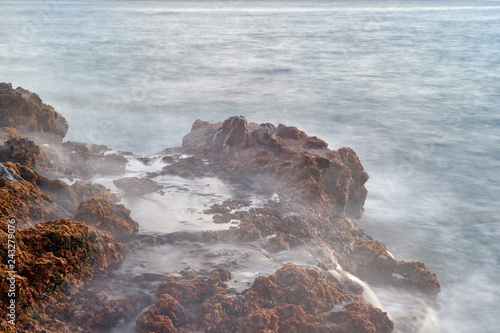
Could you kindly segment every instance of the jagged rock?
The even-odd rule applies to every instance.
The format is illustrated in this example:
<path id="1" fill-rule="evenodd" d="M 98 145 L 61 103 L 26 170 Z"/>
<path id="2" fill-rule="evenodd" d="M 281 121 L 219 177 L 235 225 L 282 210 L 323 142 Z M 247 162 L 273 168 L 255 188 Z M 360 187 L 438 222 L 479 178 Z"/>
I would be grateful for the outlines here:
<path id="1" fill-rule="evenodd" d="M 307 136 L 304 132 L 299 130 L 295 127 L 289 127 L 282 124 L 279 124 L 277 130 L 277 135 L 282 138 L 285 139 L 299 140 L 303 140 L 307 138 Z"/>
<path id="2" fill-rule="evenodd" d="M 98 174 L 121 174 L 125 172 L 125 168 L 127 163 L 127 159 L 123 155 L 104 153 L 110 149 L 102 145 L 92 145 L 79 142 L 66 141 L 62 145 L 67 154 L 71 157 L 68 163 L 71 167 L 83 173 Z"/>
<path id="3" fill-rule="evenodd" d="M 281 147 L 277 140 L 276 130 L 275 125 L 268 123 L 261 124 L 251 132 L 251 136 L 255 139 L 257 143 L 266 147 L 270 150 L 276 153 L 280 150 Z"/>
<path id="4" fill-rule="evenodd" d="M 367 191 L 364 185 L 368 179 L 368 174 L 364 171 L 359 159 L 353 150 L 349 148 L 341 148 L 335 158 L 331 160 L 329 167 L 325 170 L 324 175 L 321 181 L 332 194 L 335 198 L 337 211 L 345 214 L 346 216 L 357 219 L 361 218 L 364 210 L 363 206 L 367 195 Z"/>
<path id="5" fill-rule="evenodd" d="M 335 332 L 343 333 L 360 332 L 374 332 L 372 333 L 381 332 L 392 332 L 394 328 L 394 324 L 389 319 L 386 313 L 379 309 L 375 308 L 364 302 L 357 300 L 345 306 L 344 308 L 337 312 L 331 312 L 327 318 L 330 321 L 338 325 Z"/>
<path id="6" fill-rule="evenodd" d="M 130 239 L 130 237 L 138 231 L 138 223 L 130 217 L 130 211 L 124 205 L 111 203 L 101 198 L 94 198 L 81 203 L 74 217 L 75 220 L 79 221 L 83 221 L 88 224 L 108 232 L 117 239 L 122 241 Z"/>
<path id="7" fill-rule="evenodd" d="M 197 157 L 191 156 L 192 157 L 182 158 L 175 162 L 162 168 L 161 174 L 166 175 L 176 175 L 184 178 L 203 177 L 208 172 L 208 167 L 204 160 Z"/>
<path id="8" fill-rule="evenodd" d="M 25 138 L 18 139 L 16 138 L 10 138 L 5 142 L 3 146 L 0 146 L 0 161 L 3 162 L 12 161 L 10 162 L 20 163 L 24 165 L 32 167 L 38 164 L 40 153 L 40 149 L 38 145 L 33 141 L 29 139 Z"/>
<path id="9" fill-rule="evenodd" d="M 182 148 L 186 150 L 186 153 L 190 154 L 196 151 L 202 151 L 209 148 L 211 143 L 209 140 L 206 140 L 206 137 L 213 137 L 217 130 L 216 126 L 204 121 L 198 119 L 193 123 L 191 131 L 183 137 L 182 142 Z M 171 163 L 172 161 L 168 160 L 167 162 Z"/>
<path id="10" fill-rule="evenodd" d="M 7 228 L 6 224 L 8 218 L 15 218 L 18 222 L 20 226 L 30 226 L 36 223 L 61 217 L 69 217 L 70 215 L 66 210 L 54 202 L 51 197 L 41 191 L 37 185 L 27 181 L 23 181 L 23 174 L 18 170 L 19 164 L 6 163 L 2 165 L 2 170 L 9 174 L 16 181 L 12 181 L 11 177 L 4 175 L 0 180 L 0 226 L 5 229 Z"/>
<path id="11" fill-rule="evenodd" d="M 341 148 L 338 152 L 343 163 L 348 169 L 351 175 L 353 182 L 353 184 L 349 187 L 348 198 L 345 211 L 346 215 L 353 218 L 358 219 L 362 217 L 364 209 L 363 207 L 368 193 L 364 185 L 369 178 L 368 174 L 366 173 L 356 153 L 350 148 Z"/>
<path id="12" fill-rule="evenodd" d="M 184 325 L 187 319 L 187 313 L 183 306 L 174 298 L 168 294 L 160 295 L 159 299 L 155 304 L 155 305 L 144 312 L 137 320 L 137 326 L 140 332 L 157 332 L 174 333 L 178 332 L 176 327 Z"/>
<path id="13" fill-rule="evenodd" d="M 224 121 L 223 125 L 217 131 L 214 137 L 213 141 L 212 146 L 217 152 L 221 152 L 225 149 L 232 151 L 244 148 L 248 142 L 249 134 L 248 123 L 245 117 L 241 116 L 235 116 L 231 117 Z"/>
<path id="14" fill-rule="evenodd" d="M 224 282 L 231 278 L 230 272 L 224 268 L 219 268 L 211 272 L 207 279 L 196 279 L 189 282 L 178 282 L 171 280 L 158 286 L 159 301 L 136 320 L 141 332 L 175 332 L 179 330 L 210 332 L 329 332 L 333 333 L 356 332 L 392 332 L 393 324 L 385 313 L 362 300 L 361 296 L 350 293 L 342 287 L 342 283 L 328 275 L 311 269 L 303 270 L 290 262 L 268 277 L 257 277 L 252 286 L 243 293 L 244 297 L 231 298 L 226 295 L 228 291 L 227 286 Z M 333 306 L 345 302 L 352 304 L 339 313 L 332 315 Z M 351 319 L 357 316 L 356 320 Z"/>
<path id="15" fill-rule="evenodd" d="M 94 173 L 105 174 L 115 174 L 124 173 L 127 159 L 119 154 L 108 154 L 109 148 L 103 145 L 97 145 L 74 142 L 61 143 L 68 130 L 68 126 L 65 119 L 50 106 L 43 103 L 39 96 L 21 88 L 13 89 L 11 84 L 0 83 L 0 140 L 5 143 L 0 145 L 0 162 L 12 161 L 31 167 L 47 175 L 65 176 L 69 178 L 90 178 Z"/>
<path id="16" fill-rule="evenodd" d="M 38 95 L 20 87 L 13 89 L 11 83 L 0 83 L 0 127 L 14 127 L 24 134 L 29 136 L 50 138 L 57 142 L 61 142 L 68 130 L 68 125 L 65 119 L 49 105 L 43 103 Z"/>
<path id="17" fill-rule="evenodd" d="M 11 168 L 0 163 L 0 178 L 5 181 L 17 183 L 22 182 L 22 178 L 18 175 L 16 171 Z"/>
<path id="18" fill-rule="evenodd" d="M 131 196 L 137 196 L 149 193 L 157 192 L 162 190 L 165 186 L 160 185 L 156 182 L 150 179 L 146 178 L 130 177 L 122 178 L 113 181 L 116 187 L 120 188 L 124 191 L 126 195 Z"/>
<path id="19" fill-rule="evenodd" d="M 92 184 L 86 181 L 76 181 L 71 187 L 61 180 L 51 179 L 42 175 L 36 171 L 20 164 L 13 164 L 9 162 L 5 164 L 10 167 L 18 173 L 21 177 L 35 186 L 45 194 L 49 195 L 52 200 L 64 210 L 68 211 L 71 214 L 61 215 L 59 217 L 71 217 L 77 210 L 81 202 L 97 197 L 103 198 L 110 202 L 116 203 L 120 200 L 106 188 L 99 184 Z"/>

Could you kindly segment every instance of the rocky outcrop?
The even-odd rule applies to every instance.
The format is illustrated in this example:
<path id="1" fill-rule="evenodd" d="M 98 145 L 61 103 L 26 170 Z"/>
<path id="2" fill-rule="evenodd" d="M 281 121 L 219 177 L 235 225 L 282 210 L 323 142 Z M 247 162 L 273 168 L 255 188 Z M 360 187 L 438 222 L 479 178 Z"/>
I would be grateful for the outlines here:
<path id="1" fill-rule="evenodd" d="M 196 279 L 189 282 L 177 282 L 172 280 L 161 284 L 158 289 L 158 301 L 137 319 L 137 325 L 141 332 L 191 332 L 195 331 L 210 332 L 325 332 L 337 333 L 352 332 L 392 332 L 394 325 L 383 311 L 375 308 L 363 300 L 361 296 L 355 295 L 342 288 L 342 282 L 330 275 L 310 269 L 303 270 L 292 264 L 287 264 L 268 277 L 258 277 L 241 298 L 228 297 L 228 288 L 224 282 L 231 278 L 230 272 L 223 268 L 212 271 L 208 279 Z"/>
<path id="2" fill-rule="evenodd" d="M 60 181 L 50 179 L 25 166 L 10 163 L 0 164 L 0 253 L 4 253 L 0 267 L 0 278 L 4 281 L 13 274 L 8 271 L 15 271 L 17 316 L 16 327 L 24 331 L 40 331 L 49 329 L 54 332 L 66 331 L 57 320 L 50 326 L 46 325 L 60 308 L 66 307 L 66 313 L 72 309 L 70 300 L 83 285 L 83 281 L 90 280 L 93 276 L 105 274 L 122 259 L 122 246 L 110 235 L 101 229 L 94 228 L 83 223 L 60 218 L 73 216 L 63 206 L 71 210 L 79 204 L 78 200 L 100 194 L 117 199 L 103 187 L 79 181 L 71 187 Z M 128 223 L 132 233 L 137 230 L 137 223 L 131 220 L 127 208 L 109 203 L 104 218 L 113 218 L 113 222 Z M 8 234 L 8 223 L 15 218 L 16 242 L 14 266 L 9 267 L 7 247 L 11 238 Z M 113 311 L 115 317 L 137 314 L 139 310 L 123 302 L 107 306 L 99 303 L 107 311 Z M 3 281 L 0 285 L 0 306 L 6 307 L 8 286 Z M 0 326 L 8 333 L 12 326 L 2 321 Z M 129 235 L 117 226 L 118 234 Z M 105 322 L 101 319 L 95 319 L 96 323 Z M 85 319 L 82 325 L 89 326 Z"/>
<path id="3" fill-rule="evenodd" d="M 364 170 L 355 152 L 349 148 L 342 148 L 337 151 L 330 150 L 324 141 L 315 137 L 311 137 L 294 127 L 290 127 L 280 124 L 277 128 L 270 123 L 261 124 L 249 123 L 243 116 L 227 118 L 214 135 L 211 129 L 215 126 L 197 120 L 193 126 L 193 130 L 183 140 L 183 149 L 193 154 L 189 161 L 198 161 L 197 164 L 178 161 L 164 167 L 164 174 L 168 169 L 171 174 L 194 174 L 199 177 L 211 172 L 225 178 L 239 178 L 243 176 L 253 174 L 261 176 L 266 174 L 279 181 L 274 184 L 281 192 L 285 191 L 294 196 L 311 199 L 331 202 L 338 213 L 357 219 L 361 218 L 367 193 L 364 185 L 368 179 L 368 175 Z M 238 154 L 238 158 L 233 158 L 226 153 Z"/>
<path id="4" fill-rule="evenodd" d="M 278 142 L 277 138 L 276 129 L 274 125 L 269 123 L 261 124 L 251 132 L 251 136 L 255 139 L 256 143 L 265 146 L 268 150 L 277 154 L 280 152 L 281 146 Z"/>
<path id="5" fill-rule="evenodd" d="M 138 230 L 138 223 L 130 217 L 130 211 L 125 206 L 111 203 L 101 198 L 94 198 L 81 203 L 74 217 L 75 220 L 84 222 L 89 225 L 94 226 L 111 234 L 118 240 L 123 241 L 129 240 Z"/>
<path id="6" fill-rule="evenodd" d="M 43 137 L 52 141 L 61 142 L 68 130 L 68 125 L 65 119 L 49 105 L 43 103 L 38 95 L 20 87 L 13 89 L 11 84 L 5 83 L 0 83 L 0 127 L 11 127 L 15 128 L 22 133 L 29 136 L 34 136 L 39 138 Z"/>
<path id="7" fill-rule="evenodd" d="M 217 126 L 205 121 L 198 119 L 192 124 L 191 132 L 184 136 L 182 140 L 182 148 L 186 153 L 190 154 L 194 152 L 202 151 L 209 148 L 212 143 L 206 140 L 207 136 L 213 138 L 217 130 Z"/>
<path id="8" fill-rule="evenodd" d="M 68 125 L 65 119 L 49 105 L 43 103 L 39 96 L 21 88 L 12 89 L 11 84 L 0 83 L 0 162 L 14 162 L 33 168 L 46 175 L 70 178 L 88 178 L 93 174 L 118 174 L 124 172 L 127 161 L 122 155 L 108 153 L 109 148 L 102 145 L 88 144 L 76 142 L 61 142 L 68 131 Z"/>
<path id="9" fill-rule="evenodd" d="M 131 197 L 157 192 L 163 190 L 164 186 L 160 185 L 156 182 L 150 179 L 146 178 L 130 177 L 122 178 L 113 181 L 114 185 L 118 188 L 124 191 L 127 196 L 133 196 Z"/>
<path id="10" fill-rule="evenodd" d="M 5 231 L 7 228 L 7 219 L 16 218 L 19 222 L 19 226 L 30 226 L 43 221 L 54 219 L 61 217 L 69 217 L 70 215 L 66 210 L 54 202 L 54 200 L 48 195 L 43 193 L 37 185 L 23 179 L 17 169 L 18 165 L 14 165 L 10 163 L 0 164 L 2 175 L 0 179 L 0 225 Z"/>
<path id="11" fill-rule="evenodd" d="M 18 183 L 23 181 L 21 177 L 18 175 L 16 171 L 11 168 L 0 163 L 0 179 L 4 182 L 9 182 Z"/>
<path id="12" fill-rule="evenodd" d="M 92 198 L 102 198 L 110 202 L 116 203 L 119 199 L 106 188 L 99 184 L 92 184 L 86 181 L 78 181 L 70 186 L 61 180 L 51 179 L 42 175 L 36 171 L 20 164 L 13 164 L 9 162 L 5 164 L 14 170 L 24 180 L 35 186 L 34 188 L 49 196 L 55 204 L 70 214 L 66 215 L 60 215 L 60 217 L 72 217 L 78 208 L 81 202 L 86 201 Z"/>
<path id="13" fill-rule="evenodd" d="M 289 262 L 269 276 L 260 276 L 244 291 L 229 288 L 226 284 L 231 278 L 231 270 L 246 261 L 228 259 L 212 271 L 187 268 L 168 278 L 160 274 L 129 275 L 114 272 L 113 281 L 133 283 L 143 290 L 156 290 L 157 301 L 136 319 L 138 331 L 147 332 L 391 332 L 395 327 L 387 314 L 364 300 L 362 282 L 347 277 L 355 275 L 374 286 L 386 286 L 414 294 L 429 303 L 434 302 L 440 289 L 439 280 L 420 262 L 406 262 L 394 260 L 383 244 L 366 235 L 355 220 L 361 218 L 367 193 L 365 186 L 368 176 L 355 152 L 351 148 L 329 149 L 326 142 L 291 126 L 252 123 L 242 116 L 235 116 L 215 125 L 198 119 L 183 139 L 182 147 L 165 149 L 162 170 L 148 173 L 145 178 L 129 177 L 115 180 L 114 184 L 131 198 L 162 190 L 163 186 L 153 180 L 158 175 L 172 175 L 187 178 L 218 177 L 231 186 L 235 198 L 207 205 L 203 213 L 212 215 L 213 222 L 233 226 L 224 230 L 196 232 L 185 231 L 163 234 L 138 234 L 138 224 L 123 205 L 117 205 L 118 198 L 103 186 L 79 180 L 70 186 L 55 176 L 72 180 L 105 173 L 117 175 L 124 172 L 128 153 L 112 154 L 106 146 L 62 141 L 67 129 L 65 120 L 36 95 L 19 88 L 15 90 L 9 84 L 0 84 L 0 169 L 0 254 L 4 253 L 0 267 L 0 306 L 5 307 L 6 297 L 8 219 L 18 220 L 16 240 L 18 248 L 15 266 L 20 311 L 19 329 L 36 332 L 93 331 L 106 330 L 136 315 L 153 301 L 146 296 L 108 299 L 102 292 L 103 288 L 116 291 L 117 285 L 95 287 L 89 282 L 93 276 L 104 274 L 121 260 L 123 248 L 147 250 L 151 245 L 222 242 L 235 246 L 254 243 L 269 259 L 276 260 L 280 251 L 308 248 L 307 252 L 316 262 L 303 269 Z M 146 157 L 136 158 L 147 165 L 160 157 Z M 0 330 L 13 330 L 0 318 Z M 250 200 L 256 194 L 261 202 L 256 204 Z M 407 322 L 416 323 L 416 317 L 408 316 Z"/>
<path id="14" fill-rule="evenodd" d="M 6 162 L 4 161 L 9 161 L 22 164 L 28 166 L 33 167 L 37 165 L 39 160 L 40 154 L 40 148 L 36 145 L 34 141 L 26 138 L 16 139 L 18 138 L 9 138 L 0 148 L 0 160 Z"/>
<path id="15" fill-rule="evenodd" d="M 242 116 L 235 116 L 231 117 L 224 121 L 223 125 L 218 129 L 213 139 L 212 147 L 218 152 L 222 152 L 224 150 L 228 150 L 230 151 L 243 148 L 247 145 L 249 138 L 248 124 L 246 118 Z"/>
<path id="16" fill-rule="evenodd" d="M 221 223 L 239 220 L 238 228 L 231 228 L 227 231 L 207 232 L 202 235 L 206 241 L 227 240 L 251 240 L 268 238 L 265 247 L 271 251 L 286 250 L 305 243 L 317 243 L 333 252 L 344 269 L 375 285 L 392 286 L 410 290 L 433 302 L 440 289 L 439 280 L 420 262 L 402 262 L 392 259 L 385 246 L 366 235 L 353 219 L 361 218 L 367 191 L 364 185 L 369 178 L 352 148 L 342 148 L 337 151 L 328 149 L 328 145 L 321 139 L 309 136 L 296 128 L 280 125 L 273 132 L 273 127 L 268 124 L 259 125 L 247 122 L 239 117 L 232 117 L 225 121 L 213 137 L 210 133 L 197 130 L 189 134 L 190 139 L 185 142 L 198 142 L 197 147 L 190 147 L 186 144 L 182 149 L 189 149 L 193 155 L 191 159 L 206 161 L 203 165 L 203 175 L 215 175 L 234 183 L 243 182 L 269 193 L 279 193 L 276 200 L 269 202 L 268 207 L 243 210 L 222 209 L 205 211 L 214 214 L 214 222 Z M 182 170 L 183 174 L 198 172 L 199 167 L 176 161 L 167 168 Z M 239 136 L 233 142 L 247 142 L 243 145 L 226 146 L 221 138 L 231 132 L 234 126 L 239 129 L 232 134 Z M 220 143 L 209 146 L 200 144 L 203 135 L 207 143 Z M 279 154 L 269 143 L 280 146 Z"/>

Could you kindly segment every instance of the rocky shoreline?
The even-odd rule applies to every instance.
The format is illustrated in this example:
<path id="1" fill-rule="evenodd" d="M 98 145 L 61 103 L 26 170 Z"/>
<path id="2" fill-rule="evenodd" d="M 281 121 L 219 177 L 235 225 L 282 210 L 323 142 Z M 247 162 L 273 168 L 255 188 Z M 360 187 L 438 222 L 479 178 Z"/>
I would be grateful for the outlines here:
<path id="1" fill-rule="evenodd" d="M 404 262 L 395 260 L 383 244 L 366 235 L 356 222 L 363 214 L 368 176 L 354 151 L 348 147 L 332 151 L 325 142 L 292 126 L 250 123 L 240 115 L 216 124 L 196 120 L 180 146 L 149 156 L 136 156 L 132 153 L 114 152 L 104 145 L 63 141 L 68 129 L 66 119 L 32 92 L 0 82 L 0 248 L 2 252 L 0 306 L 5 310 L 10 302 L 8 277 L 15 271 L 16 291 L 16 327 L 8 323 L 9 317 L 1 316 L 0 327 L 7 332 L 105 332 L 124 323 L 140 332 L 417 332 L 424 324 L 425 318 L 420 310 L 403 316 L 390 315 L 376 302 L 365 297 L 370 286 L 391 289 L 394 294 L 411 294 L 415 300 L 431 308 L 436 305 L 441 283 L 421 262 Z M 188 181 L 198 182 L 216 178 L 231 189 L 227 197 L 197 192 L 198 197 L 208 196 L 207 208 L 189 207 L 200 218 L 186 222 L 197 227 L 197 231 L 181 227 L 170 232 L 146 230 L 145 220 L 133 220 L 134 209 L 119 203 L 155 198 L 170 210 L 167 198 L 190 191 Z M 153 252 L 167 246 L 172 250 L 186 251 L 193 246 L 211 248 L 202 255 L 218 258 L 196 270 L 184 263 L 167 272 L 152 269 L 138 274 L 123 268 L 136 265 L 132 260 L 135 254 Z M 254 274 L 244 285 L 237 277 L 253 255 L 255 247 L 269 273 Z M 9 267 L 9 222 L 17 221 L 15 267 Z M 128 170 L 132 160 L 144 166 L 144 172 L 132 176 Z M 139 292 L 122 295 L 116 291 L 120 282 Z M 105 175 L 113 191 L 93 181 L 96 175 Z M 159 215 L 156 222 L 170 228 L 166 217 Z M 173 185 L 171 178 L 187 180 L 181 186 Z M 234 253 L 247 246 L 251 249 L 234 258 Z M 212 220 L 210 228 L 202 216 Z M 213 251 L 216 246 L 223 246 L 222 250 Z"/>

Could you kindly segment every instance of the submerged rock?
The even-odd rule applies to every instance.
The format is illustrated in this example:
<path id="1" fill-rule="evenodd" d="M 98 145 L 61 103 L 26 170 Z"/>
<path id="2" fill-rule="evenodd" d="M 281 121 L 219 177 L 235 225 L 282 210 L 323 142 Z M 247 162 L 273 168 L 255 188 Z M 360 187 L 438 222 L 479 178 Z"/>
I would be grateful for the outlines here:
<path id="1" fill-rule="evenodd" d="M 146 178 L 130 177 L 122 178 L 113 181 L 116 187 L 120 188 L 124 191 L 126 195 L 134 197 L 137 196 L 149 193 L 152 193 L 160 191 L 164 189 L 164 186 L 160 185 L 156 182 L 150 179 Z"/>

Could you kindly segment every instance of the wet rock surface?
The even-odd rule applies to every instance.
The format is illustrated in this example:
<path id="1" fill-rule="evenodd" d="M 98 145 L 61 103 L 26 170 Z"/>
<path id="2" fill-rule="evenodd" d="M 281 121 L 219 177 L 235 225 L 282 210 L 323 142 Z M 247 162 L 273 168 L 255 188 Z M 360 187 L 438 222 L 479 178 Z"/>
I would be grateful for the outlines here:
<path id="1" fill-rule="evenodd" d="M 418 314 L 391 319 L 378 302 L 366 298 L 370 285 L 409 294 L 420 302 L 433 305 L 440 290 L 439 280 L 420 262 L 404 262 L 395 260 L 383 244 L 366 235 L 355 220 L 361 218 L 367 194 L 365 186 L 368 176 L 355 152 L 351 148 L 330 149 L 325 141 L 290 126 L 252 123 L 242 116 L 235 116 L 215 125 L 198 119 L 183 139 L 181 147 L 167 149 L 158 155 L 136 157 L 130 153 L 113 153 L 106 146 L 74 142 L 62 142 L 68 128 L 65 119 L 35 94 L 21 88 L 14 89 L 8 84 L 0 84 L 0 181 L 0 245 L 3 255 L 0 267 L 0 306 L 5 309 L 8 271 L 8 220 L 16 218 L 16 277 L 19 315 L 17 328 L 34 332 L 103 331 L 128 327 L 143 332 L 389 332 L 405 327 L 418 332 L 421 319 Z M 214 226 L 228 226 L 220 228 L 166 232 L 138 232 L 140 224 L 150 221 L 132 219 L 133 211 L 118 203 L 120 198 L 101 185 L 88 182 L 95 176 L 104 177 L 126 194 L 121 200 L 131 205 L 147 204 L 191 196 L 204 203 L 204 207 L 190 207 L 191 216 L 210 216 Z M 157 169 L 124 176 L 127 164 L 134 157 L 142 169 L 164 163 Z M 231 197 L 213 193 L 207 179 L 220 179 L 231 191 Z M 246 266 L 267 267 L 264 272 L 244 271 Z M 5 332 L 14 331 L 2 318 L 0 326 Z M 156 224 L 174 223 L 160 214 Z M 197 221 L 182 220 L 178 223 L 206 223 L 201 217 Z M 157 262 L 150 266 L 148 256 L 156 256 Z M 167 209 L 176 210 L 176 204 L 168 202 Z M 186 257 L 177 261 L 173 253 Z M 198 186 L 195 192 L 190 184 Z"/>
<path id="2" fill-rule="evenodd" d="M 116 187 L 124 191 L 126 195 L 131 196 L 137 196 L 149 193 L 151 193 L 160 191 L 165 187 L 150 179 L 146 178 L 130 177 L 122 178 L 113 181 Z"/>
<path id="3" fill-rule="evenodd" d="M 111 236 L 104 232 L 79 222 L 74 222 L 67 219 L 60 219 L 55 221 L 42 222 L 33 227 L 18 230 L 16 235 L 17 249 L 14 268 L 7 266 L 7 257 L 2 258 L 2 268 L 0 272 L 2 280 L 2 290 L 6 290 L 7 277 L 14 276 L 8 272 L 15 271 L 15 277 L 18 288 L 16 299 L 18 314 L 18 326 L 25 324 L 30 327 L 31 314 L 44 311 L 44 306 L 57 294 L 71 295 L 81 286 L 80 281 L 90 279 L 96 275 L 103 274 L 112 266 L 117 264 L 122 258 L 122 247 Z M 0 248 L 2 253 L 7 254 L 8 234 L 5 227 L 0 230 Z M 8 302 L 7 293 L 3 293 L 1 297 L 1 303 L 6 306 Z"/>
<path id="4" fill-rule="evenodd" d="M 89 225 L 94 226 L 111 234 L 119 241 L 125 241 L 130 239 L 138 230 L 139 224 L 130 217 L 130 211 L 124 205 L 111 203 L 101 198 L 94 198 L 81 203 L 74 217 L 75 221 L 82 221 Z"/>
<path id="5" fill-rule="evenodd" d="M 367 193 L 364 183 L 369 179 L 354 151 L 349 148 L 342 148 L 337 151 L 330 150 L 325 142 L 315 137 L 310 137 L 294 127 L 250 124 L 242 117 L 232 117 L 225 121 L 216 132 L 199 130 L 212 126 L 199 120 L 183 142 L 183 150 L 192 154 L 191 160 L 203 161 L 203 172 L 199 172 L 201 163 L 173 162 L 168 168 L 182 170 L 178 175 L 216 176 L 226 180 L 246 183 L 250 188 L 257 183 L 260 189 L 276 195 L 264 207 L 244 209 L 237 205 L 230 206 L 227 201 L 214 205 L 204 212 L 214 214 L 215 223 L 227 223 L 238 220 L 238 227 L 215 232 L 206 232 L 201 235 L 203 241 L 249 241 L 267 238 L 264 247 L 272 253 L 291 249 L 303 244 L 317 244 L 329 250 L 335 260 L 335 265 L 320 255 L 315 255 L 317 263 L 325 272 L 307 271 L 320 277 L 333 270 L 342 276 L 346 270 L 375 286 L 388 286 L 409 290 L 433 304 L 441 287 L 435 275 L 419 262 L 399 262 L 391 257 L 383 244 L 366 235 L 353 219 L 361 218 Z M 168 326 L 171 331 L 236 331 L 244 329 L 238 323 L 254 331 L 291 332 L 392 332 L 394 325 L 384 312 L 363 301 L 363 287 L 349 279 L 334 280 L 329 292 L 322 290 L 311 296 L 307 295 L 318 287 L 319 279 L 311 283 L 299 273 L 290 273 L 290 284 L 294 291 L 301 290 L 301 294 L 294 294 L 278 282 L 284 283 L 280 270 L 270 278 L 257 278 L 249 289 L 235 299 L 245 298 L 240 302 L 226 296 L 229 291 L 209 278 L 177 286 L 174 282 L 160 285 L 158 294 L 164 301 L 167 293 L 170 304 L 175 304 L 173 297 L 188 314 L 188 322 L 174 325 L 175 317 L 170 310 Z M 250 306 L 248 301 L 262 282 L 274 287 L 267 291 L 268 298 Z M 342 304 L 349 300 L 349 304 L 337 312 L 330 312 L 335 305 Z M 213 291 L 214 282 L 221 294 Z M 322 304 L 320 295 L 328 295 Z M 195 314 L 189 314 L 194 305 L 196 309 Z M 242 311 L 248 305 L 253 311 Z M 166 242 L 177 241 L 167 237 Z M 145 318 L 138 318 L 141 325 Z M 190 291 L 181 293 L 180 289 Z"/>
<path id="6" fill-rule="evenodd" d="M 0 127 L 12 127 L 23 133 L 28 134 L 37 133 L 36 135 L 48 134 L 56 140 L 62 141 L 67 132 L 69 127 L 65 119 L 49 105 L 43 103 L 38 95 L 20 87 L 13 89 L 11 84 L 5 83 L 0 83 L 0 113 L 2 116 L 0 119 Z"/>
<path id="7" fill-rule="evenodd" d="M 106 153 L 110 150 L 106 146 L 67 141 L 62 142 L 69 128 L 65 118 L 51 106 L 43 103 L 38 95 L 20 87 L 13 89 L 11 84 L 0 83 L 0 162 L 16 162 L 35 169 L 44 175 L 71 178 L 90 178 L 94 173 L 109 174 L 119 174 L 124 172 L 127 160 L 119 154 Z"/>
<path id="8" fill-rule="evenodd" d="M 137 319 L 140 332 L 175 332 L 179 331 L 190 332 L 372 332 L 391 332 L 394 327 L 386 313 L 366 303 L 362 298 L 344 290 L 341 282 L 328 273 L 310 269 L 302 269 L 291 263 L 285 265 L 269 277 L 258 277 L 250 288 L 238 297 L 231 297 L 225 282 L 232 278 L 228 269 L 219 268 L 211 272 L 207 280 L 197 279 L 188 282 L 168 281 L 159 285 L 158 290 L 159 300 L 149 309 Z M 336 312 L 333 307 L 338 304 L 348 304 Z"/>

